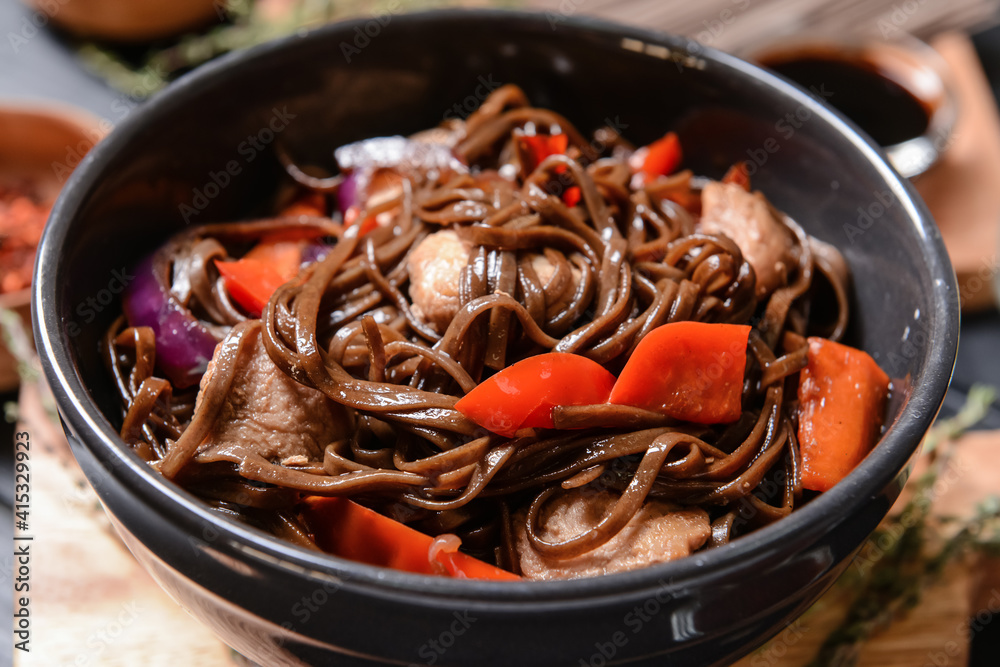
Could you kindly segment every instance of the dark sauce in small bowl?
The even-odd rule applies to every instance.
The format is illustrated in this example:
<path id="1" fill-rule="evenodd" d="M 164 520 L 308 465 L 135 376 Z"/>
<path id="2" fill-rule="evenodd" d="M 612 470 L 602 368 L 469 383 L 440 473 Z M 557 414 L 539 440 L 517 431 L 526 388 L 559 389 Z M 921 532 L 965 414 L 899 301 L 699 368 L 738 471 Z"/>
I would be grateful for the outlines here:
<path id="1" fill-rule="evenodd" d="M 928 130 L 931 111 L 926 104 L 901 85 L 879 70 L 875 63 L 809 54 L 768 65 L 773 70 L 807 88 L 816 89 L 825 100 L 853 120 L 882 146 L 890 146 L 921 135 Z"/>
<path id="2" fill-rule="evenodd" d="M 915 176 L 928 168 L 937 158 L 942 146 L 946 145 L 954 119 L 954 108 L 934 52 L 922 41 L 910 46 L 876 42 L 856 44 L 828 42 L 800 42 L 770 48 L 752 55 L 758 62 L 804 87 L 850 118 L 889 154 L 890 160 L 905 176 Z"/>

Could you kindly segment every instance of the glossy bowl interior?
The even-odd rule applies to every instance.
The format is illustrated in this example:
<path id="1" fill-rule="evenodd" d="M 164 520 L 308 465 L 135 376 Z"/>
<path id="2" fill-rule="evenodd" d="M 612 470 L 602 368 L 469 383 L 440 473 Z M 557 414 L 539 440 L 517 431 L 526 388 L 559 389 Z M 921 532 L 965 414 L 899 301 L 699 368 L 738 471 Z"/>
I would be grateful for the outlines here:
<path id="1" fill-rule="evenodd" d="M 317 664 L 576 665 L 670 660 L 670 665 L 724 665 L 761 643 L 802 611 L 828 587 L 888 510 L 908 474 L 919 439 L 933 420 L 948 385 L 957 343 L 958 308 L 954 278 L 935 225 L 913 192 L 849 123 L 801 91 L 760 69 L 682 39 L 594 21 L 536 14 L 450 11 L 342 23 L 224 58 L 188 75 L 131 117 L 87 157 L 59 200 L 42 244 L 34 288 L 36 336 L 43 363 L 76 455 L 127 545 L 165 589 L 234 648 L 261 664 Z M 889 428 L 877 448 L 844 482 L 780 522 L 712 551 L 644 570 L 585 580 L 516 584 L 451 580 L 383 570 L 300 549 L 214 515 L 192 496 L 160 477 L 124 447 L 117 434 L 120 418 L 117 395 L 97 353 L 99 338 L 118 312 L 118 301 L 84 312 L 81 305 L 110 286 L 117 275 L 185 224 L 244 219 L 260 213 L 279 176 L 272 143 L 279 140 L 297 161 L 331 165 L 334 146 L 371 136 L 410 133 L 472 110 L 493 87 L 510 82 L 520 84 L 534 104 L 561 111 L 585 133 L 610 122 L 638 145 L 676 129 L 691 168 L 717 178 L 736 160 L 751 159 L 754 185 L 813 234 L 840 247 L 854 272 L 851 342 L 869 351 L 897 383 Z"/>

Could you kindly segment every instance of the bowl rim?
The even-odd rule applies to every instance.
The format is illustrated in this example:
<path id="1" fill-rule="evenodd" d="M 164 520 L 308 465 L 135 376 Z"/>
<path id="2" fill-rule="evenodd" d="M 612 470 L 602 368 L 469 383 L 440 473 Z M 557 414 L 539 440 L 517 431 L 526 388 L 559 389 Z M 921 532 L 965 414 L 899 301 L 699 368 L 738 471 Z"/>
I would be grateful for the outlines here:
<path id="1" fill-rule="evenodd" d="M 70 226 L 98 181 L 102 165 L 122 151 L 147 123 L 180 98 L 209 91 L 215 78 L 267 59 L 271 53 L 347 34 L 373 19 L 365 17 L 330 24 L 223 56 L 183 76 L 134 113 L 84 157 L 59 196 L 40 244 L 33 283 L 33 323 L 42 365 L 65 426 L 118 482 L 140 498 L 149 509 L 196 536 L 206 524 L 218 532 L 213 547 L 246 557 L 265 570 L 278 569 L 322 583 L 334 579 L 346 586 L 366 588 L 369 594 L 426 600 L 462 599 L 468 605 L 564 602 L 647 591 L 654 586 L 692 585 L 704 579 L 751 568 L 780 544 L 782 553 L 792 555 L 850 517 L 902 475 L 939 410 L 953 370 L 958 341 L 959 306 L 955 276 L 936 225 L 910 184 L 889 165 L 883 153 L 850 121 L 788 81 L 753 64 L 679 36 L 590 17 L 565 16 L 556 29 L 608 43 L 651 45 L 678 54 L 710 61 L 728 75 L 748 78 L 787 101 L 802 105 L 854 146 L 894 193 L 919 238 L 933 293 L 928 332 L 927 362 L 902 405 L 895 423 L 884 433 L 878 445 L 845 480 L 781 520 L 743 536 L 726 545 L 670 562 L 622 573 L 575 580 L 506 582 L 454 579 L 389 570 L 306 549 L 213 513 L 198 498 L 161 476 L 128 449 L 96 404 L 88 397 L 85 380 L 77 374 L 57 308 L 56 265 Z M 488 22 L 507 33 L 531 32 L 551 21 L 547 13 L 491 9 L 443 9 L 396 15 L 393 21 L 417 31 L 422 24 Z"/>

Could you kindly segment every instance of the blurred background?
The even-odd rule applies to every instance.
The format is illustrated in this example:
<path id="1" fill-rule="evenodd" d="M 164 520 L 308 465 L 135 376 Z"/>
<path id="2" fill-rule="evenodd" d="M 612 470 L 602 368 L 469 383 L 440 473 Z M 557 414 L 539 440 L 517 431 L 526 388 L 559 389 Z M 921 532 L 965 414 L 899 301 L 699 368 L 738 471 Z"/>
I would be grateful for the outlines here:
<path id="1" fill-rule="evenodd" d="M 1000 387 L 1000 121 L 1000 4 L 992 0 L 483 0 L 129 0 L 0 0 L 0 413 L 0 500 L 13 520 L 13 446 L 15 431 L 28 431 L 33 439 L 31 521 L 17 530 L 34 537 L 32 653 L 13 651 L 11 635 L 0 634 L 0 661 L 12 652 L 18 665 L 227 665 L 246 664 L 164 595 L 117 541 L 67 448 L 38 370 L 30 335 L 29 290 L 34 248 L 59 188 L 89 149 L 157 92 L 189 70 L 225 53 L 347 17 L 372 16 L 386 21 L 397 13 L 448 6 L 528 9 L 543 12 L 554 27 L 571 18 L 589 16 L 685 35 L 693 48 L 715 47 L 771 66 L 808 87 L 839 86 L 842 110 L 881 143 L 900 172 L 910 177 L 939 224 L 960 283 L 963 319 L 956 374 L 936 430 L 928 437 L 940 456 L 924 464 L 930 485 L 949 479 L 917 526 L 899 527 L 906 500 L 861 554 L 880 554 L 872 568 L 856 567 L 804 618 L 741 664 L 797 667 L 801 665 L 1000 665 L 1000 507 L 1000 412 L 993 387 Z M 12 556 L 0 556 L 5 607 L 12 608 Z M 14 520 L 2 523 L 4 540 L 12 537 Z M 912 132 L 903 129 L 912 110 L 918 117 Z M 832 61 L 847 68 L 835 71 L 817 66 Z"/>

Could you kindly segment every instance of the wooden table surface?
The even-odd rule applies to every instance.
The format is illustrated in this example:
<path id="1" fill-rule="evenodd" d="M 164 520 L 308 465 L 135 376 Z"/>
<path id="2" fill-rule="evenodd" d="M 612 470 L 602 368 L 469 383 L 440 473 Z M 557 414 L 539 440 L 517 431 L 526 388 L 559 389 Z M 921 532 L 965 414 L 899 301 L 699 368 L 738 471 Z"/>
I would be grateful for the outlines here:
<path id="1" fill-rule="evenodd" d="M 41 388 L 30 384 L 22 387 L 21 427 L 32 435 L 33 506 L 32 511 L 33 647 L 32 653 L 15 652 L 16 664 L 25 666 L 76 665 L 190 665 L 194 667 L 225 667 L 243 663 L 208 630 L 169 599 L 123 548 L 71 455 L 60 430 L 45 412 Z M 917 183 L 939 218 L 959 273 L 974 277 L 996 260 L 1000 189 L 993 186 L 984 198 L 973 177 L 1000 183 L 1000 132 L 995 105 L 965 37 L 947 34 L 934 43 L 959 74 L 955 81 L 964 108 L 954 147 L 940 169 Z M 864 666 L 966 666 L 968 659 L 968 620 L 1000 600 L 999 568 L 967 564 L 952 568 L 909 616 L 894 623 L 865 647 L 857 664 Z M 713 46 L 737 48 L 767 25 L 758 9 L 766 3 L 773 11 L 800 12 L 802 22 L 824 16 L 823 3 L 794 3 L 787 0 L 708 0 L 707 4 L 673 0 L 532 0 L 528 3 L 563 16 L 583 12 L 699 35 L 726 9 L 747 9 L 747 17 L 711 38 Z M 742 667 L 798 667 L 808 663 L 820 642 L 842 613 L 841 592 L 836 589 L 767 646 L 738 664 Z M 981 466 L 980 461 L 996 461 L 1000 432 L 971 434 L 962 443 L 953 465 L 961 472 L 960 482 L 951 485 L 940 501 L 946 510 L 966 513 L 977 499 L 998 489 L 998 466 Z M 987 4 L 976 0 L 934 5 L 951 7 L 951 22 L 967 20 Z M 915 15 L 907 29 L 947 23 L 929 12 Z M 969 304 L 990 304 L 993 294 L 984 282 L 971 293 Z M 870 4 L 840 1 L 826 4 L 854 7 L 872 22 Z"/>
<path id="2" fill-rule="evenodd" d="M 33 652 L 15 651 L 15 663 L 21 667 L 49 667 L 54 665 L 130 667 L 147 666 L 231 667 L 246 664 L 201 624 L 173 602 L 135 561 L 113 531 L 95 495 L 75 462 L 61 431 L 43 407 L 44 390 L 33 383 L 22 387 L 20 429 L 31 434 L 33 501 L 29 534 L 33 535 L 32 580 Z M 858 667 L 921 667 L 928 659 L 937 659 L 936 667 L 966 667 L 969 649 L 968 620 L 984 609 L 1000 611 L 1000 582 L 983 576 L 986 571 L 1000 577 L 998 563 L 959 563 L 926 593 L 921 604 L 868 642 L 860 656 Z M 970 433 L 961 441 L 945 479 L 949 481 L 935 502 L 943 514 L 968 515 L 980 499 L 996 491 L 1000 470 L 1000 431 Z M 822 641 L 844 615 L 844 590 L 839 584 L 797 621 L 760 650 L 736 664 L 740 667 L 801 667 L 808 664 Z"/>

